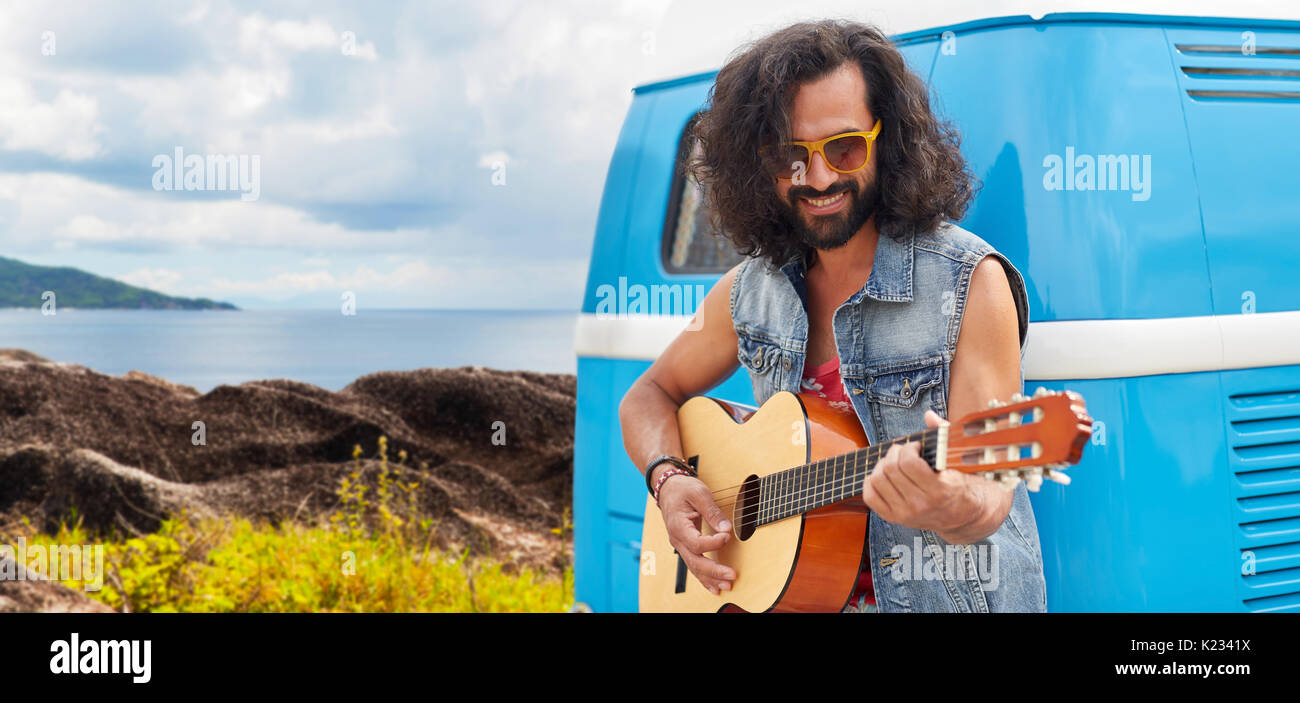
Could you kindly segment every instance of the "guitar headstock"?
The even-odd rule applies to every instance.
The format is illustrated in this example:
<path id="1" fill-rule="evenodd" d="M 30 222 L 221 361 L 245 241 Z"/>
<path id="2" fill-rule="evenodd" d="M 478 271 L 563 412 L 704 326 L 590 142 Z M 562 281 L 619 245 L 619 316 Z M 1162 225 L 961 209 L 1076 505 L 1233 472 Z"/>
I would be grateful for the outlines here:
<path id="1" fill-rule="evenodd" d="M 1044 478 L 1064 484 L 1070 483 L 1063 469 L 1079 461 L 1092 432 L 1092 419 L 1087 413 L 1084 398 L 1073 391 L 1052 392 L 1040 387 L 1032 397 L 1016 394 L 1010 402 L 990 401 L 988 409 L 966 415 L 948 426 L 945 467 L 969 473 L 981 473 L 991 480 L 999 480 L 1011 489 L 1021 480 L 1025 480 L 1029 489 L 1037 491 Z"/>

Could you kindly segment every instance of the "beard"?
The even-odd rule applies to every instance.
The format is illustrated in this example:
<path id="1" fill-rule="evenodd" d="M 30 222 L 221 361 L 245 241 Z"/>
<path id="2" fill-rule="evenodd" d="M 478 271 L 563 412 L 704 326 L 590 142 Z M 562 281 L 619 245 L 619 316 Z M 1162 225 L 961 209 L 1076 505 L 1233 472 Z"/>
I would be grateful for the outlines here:
<path id="1" fill-rule="evenodd" d="M 830 250 L 844 246 L 874 214 L 878 205 L 879 193 L 874 181 L 862 188 L 857 181 L 836 182 L 825 191 L 818 191 L 806 186 L 796 186 L 791 188 L 781 210 L 787 225 L 805 245 L 817 249 Z M 847 191 L 850 203 L 839 211 L 826 215 L 812 215 L 800 212 L 799 199 L 804 198 L 820 198 L 832 196 Z"/>

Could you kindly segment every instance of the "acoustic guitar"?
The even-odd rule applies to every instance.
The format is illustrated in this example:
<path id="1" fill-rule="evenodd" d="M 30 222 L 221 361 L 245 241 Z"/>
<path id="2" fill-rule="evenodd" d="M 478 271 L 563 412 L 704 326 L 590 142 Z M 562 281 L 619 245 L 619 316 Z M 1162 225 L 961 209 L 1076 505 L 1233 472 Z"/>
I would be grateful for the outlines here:
<path id="1" fill-rule="evenodd" d="M 1035 492 L 1046 479 L 1068 484 L 1063 468 L 1078 462 L 1092 431 L 1083 398 L 1074 392 L 1050 392 L 1041 388 L 1032 398 L 1018 394 L 1008 403 L 991 401 L 988 408 L 940 427 L 870 446 L 855 416 L 831 409 L 823 398 L 779 392 L 756 410 L 700 395 L 682 404 L 677 416 L 684 455 L 731 521 L 733 537 L 722 549 L 705 555 L 738 571 L 731 590 L 715 596 L 692 575 L 671 544 L 656 501 L 648 498 L 643 525 L 639 601 L 641 612 L 838 612 L 848 602 L 866 558 L 868 510 L 860 497 L 864 479 L 892 445 L 920 441 L 921 455 L 936 471 L 951 470 L 981 474 L 1012 489 L 1021 479 Z M 700 521 L 705 535 L 713 533 L 706 522 Z"/>

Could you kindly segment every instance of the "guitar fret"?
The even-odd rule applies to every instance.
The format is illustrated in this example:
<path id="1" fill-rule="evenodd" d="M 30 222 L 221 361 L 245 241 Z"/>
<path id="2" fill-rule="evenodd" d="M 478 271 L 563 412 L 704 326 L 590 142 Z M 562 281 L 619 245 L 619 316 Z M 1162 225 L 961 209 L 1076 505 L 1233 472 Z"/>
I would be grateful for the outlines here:
<path id="1" fill-rule="evenodd" d="M 817 487 L 815 494 L 815 498 L 812 502 L 812 507 L 820 507 L 826 504 L 825 499 L 832 486 L 831 480 L 832 474 L 831 468 L 833 464 L 834 458 L 823 459 L 819 463 Z"/>
<path id="2" fill-rule="evenodd" d="M 796 506 L 798 497 L 798 472 L 797 468 L 793 467 L 788 470 L 789 478 L 789 492 L 785 508 L 783 511 L 783 518 L 794 514 L 794 507 Z"/>
<path id="3" fill-rule="evenodd" d="M 836 502 L 844 500 L 847 495 L 850 478 L 853 471 L 853 455 L 846 455 L 839 463 L 839 469 L 837 473 L 836 493 L 834 497 Z"/>
<path id="4" fill-rule="evenodd" d="M 776 482 L 775 475 L 770 475 L 764 478 L 767 484 L 767 492 L 765 500 L 765 505 L 766 521 L 771 523 L 774 519 L 774 502 L 776 498 Z"/>
<path id="5" fill-rule="evenodd" d="M 775 521 L 780 519 L 781 507 L 785 499 L 785 472 L 777 474 L 772 519 Z"/>
<path id="6" fill-rule="evenodd" d="M 822 504 L 829 504 L 835 502 L 835 495 L 838 488 L 838 472 L 836 468 L 837 459 L 833 457 L 827 463 L 827 477 L 825 494 L 822 500 Z"/>
<path id="7" fill-rule="evenodd" d="M 796 513 L 801 512 L 806 509 L 809 484 L 808 479 L 808 471 L 802 468 L 799 472 L 800 490 L 798 496 L 798 501 L 796 505 Z"/>
<path id="8" fill-rule="evenodd" d="M 826 477 L 825 486 L 822 499 L 820 503 L 824 505 L 835 502 L 835 495 L 837 488 L 837 477 L 838 473 L 836 469 L 837 460 L 834 457 L 826 462 Z"/>
<path id="9" fill-rule="evenodd" d="M 792 493 L 788 513 L 790 515 L 796 514 L 801 496 L 801 486 L 802 482 L 801 473 L 797 467 L 792 470 Z"/>
<path id="10" fill-rule="evenodd" d="M 792 508 L 797 497 L 797 472 L 792 468 L 787 471 L 787 498 L 782 514 L 783 518 L 787 517 L 792 514 Z"/>
<path id="11" fill-rule="evenodd" d="M 863 482 L 892 445 L 912 441 L 921 441 L 921 455 L 933 465 L 934 448 L 926 445 L 930 431 L 917 434 L 899 438 L 851 452 L 793 467 L 762 477 L 759 482 L 759 504 L 755 514 L 758 525 L 771 523 L 860 495 Z"/>
<path id="12" fill-rule="evenodd" d="M 774 508 L 774 520 L 778 520 L 782 519 L 784 511 L 784 506 L 788 499 L 788 471 L 783 471 L 779 477 L 779 486 L 778 491 L 779 499 Z"/>
<path id="13" fill-rule="evenodd" d="M 799 499 L 796 505 L 796 513 L 806 510 L 808 491 L 808 472 L 806 468 L 799 470 L 800 478 L 800 490 L 798 495 Z"/>
<path id="14" fill-rule="evenodd" d="M 851 461 L 851 457 L 846 456 L 841 464 L 838 501 L 842 501 L 849 496 L 850 492 L 851 477 L 854 472 L 854 465 Z"/>
<path id="15" fill-rule="evenodd" d="M 794 469 L 794 499 L 792 504 L 790 504 L 790 515 L 798 515 L 803 499 L 803 467 Z"/>
<path id="16" fill-rule="evenodd" d="M 816 483 L 816 495 L 818 498 L 814 504 L 819 503 L 822 498 L 822 491 L 826 490 L 826 482 L 822 482 L 822 475 L 827 466 L 822 461 L 818 461 L 816 464 L 816 473 L 813 474 L 813 482 Z M 823 505 L 818 505 L 819 509 Z"/>
<path id="17" fill-rule="evenodd" d="M 835 469 L 835 462 L 832 460 L 827 462 L 827 488 L 825 502 L 830 503 L 835 502 L 834 498 L 837 487 L 837 473 Z"/>
<path id="18" fill-rule="evenodd" d="M 855 456 L 849 456 L 845 458 L 840 485 L 840 491 L 839 500 L 844 500 L 852 494 L 852 490 L 853 480 L 856 475 L 857 464 Z"/>
<path id="19" fill-rule="evenodd" d="M 779 474 L 774 474 L 768 477 L 767 476 L 769 493 L 766 503 L 767 521 L 771 522 L 775 521 L 775 502 L 778 498 L 778 485 Z"/>
<path id="20" fill-rule="evenodd" d="M 852 467 L 847 456 L 839 462 L 839 469 L 837 472 L 837 489 L 836 502 L 842 501 L 846 496 L 849 477 Z"/>
<path id="21" fill-rule="evenodd" d="M 788 493 L 785 507 L 782 517 L 787 517 L 793 514 L 793 508 L 797 500 L 797 492 L 798 474 L 796 469 L 793 468 L 787 471 L 788 477 Z"/>

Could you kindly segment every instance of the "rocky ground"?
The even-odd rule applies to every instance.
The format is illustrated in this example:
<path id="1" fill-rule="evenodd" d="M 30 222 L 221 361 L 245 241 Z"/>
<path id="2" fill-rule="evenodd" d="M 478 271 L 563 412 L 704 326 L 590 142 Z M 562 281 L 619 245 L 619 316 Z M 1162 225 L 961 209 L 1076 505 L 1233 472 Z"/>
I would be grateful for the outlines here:
<path id="1" fill-rule="evenodd" d="M 376 475 L 378 438 L 386 435 L 391 467 L 402 450 L 410 479 L 424 466 L 420 502 L 439 522 L 438 537 L 446 549 L 464 546 L 524 565 L 560 568 L 555 556 L 570 547 L 550 530 L 561 526 L 572 497 L 573 428 L 576 384 L 574 376 L 470 367 L 377 373 L 364 376 L 337 393 L 286 379 L 217 387 L 208 394 L 135 371 L 115 378 L 81 366 L 51 362 L 23 350 L 0 350 L 0 542 L 22 516 L 50 531 L 74 508 L 91 531 L 145 533 L 156 530 L 163 518 L 185 511 L 193 515 L 236 515 L 275 521 L 286 519 L 312 520 L 335 510 L 339 480 L 354 468 L 353 447 L 362 445 L 364 473 Z M 0 582 L 0 611 L 96 609 L 83 596 L 51 582 Z M 200 422 L 205 443 L 194 444 Z"/>

